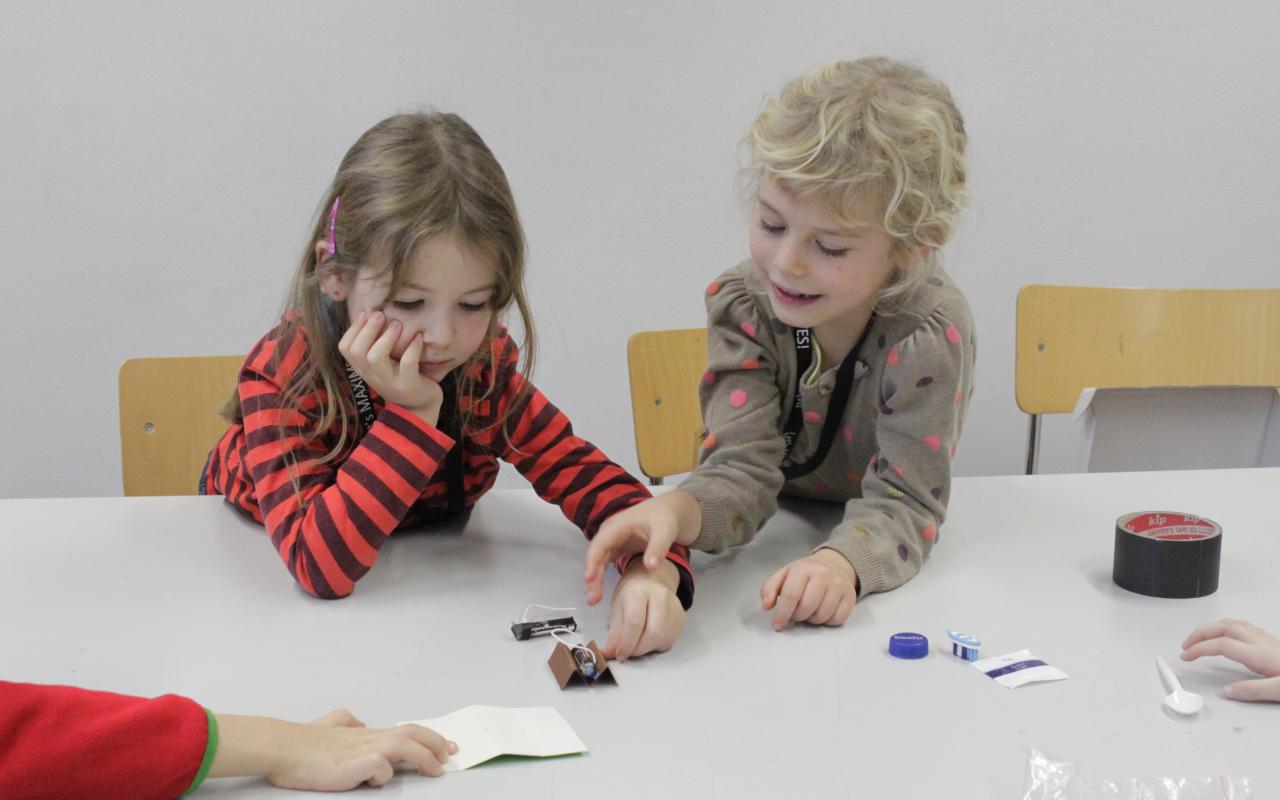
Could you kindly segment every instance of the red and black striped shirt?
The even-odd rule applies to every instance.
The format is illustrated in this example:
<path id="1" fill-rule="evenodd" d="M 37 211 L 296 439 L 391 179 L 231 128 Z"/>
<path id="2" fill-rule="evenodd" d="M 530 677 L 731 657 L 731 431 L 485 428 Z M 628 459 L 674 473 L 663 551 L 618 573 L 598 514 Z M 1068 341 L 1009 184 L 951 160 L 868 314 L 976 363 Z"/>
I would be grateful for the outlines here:
<path id="1" fill-rule="evenodd" d="M 326 403 L 325 389 L 317 385 L 294 406 L 285 401 L 285 387 L 309 355 L 302 327 L 288 316 L 253 348 L 241 369 L 238 386 L 244 424 L 233 424 L 212 450 L 202 481 L 206 493 L 224 495 L 229 503 L 264 524 L 282 561 L 305 591 L 320 598 L 344 597 L 371 567 L 390 533 L 440 515 L 449 507 L 445 460 L 455 439 L 395 403 L 387 403 L 370 389 L 377 418 L 349 452 L 335 461 L 321 461 L 339 440 L 337 427 L 308 440 L 314 424 L 306 412 Z M 536 387 L 528 386 L 517 368 L 518 349 L 504 329 L 492 340 L 490 364 L 475 366 L 479 386 L 497 385 L 489 399 L 457 398 L 458 408 L 474 415 L 473 430 L 460 443 L 465 507 L 470 507 L 495 484 L 499 457 L 515 466 L 542 498 L 557 505 L 590 539 L 607 517 L 650 497 L 647 488 L 590 443 L 575 435 L 568 419 Z M 687 547 L 676 545 L 668 555 L 681 573 L 679 596 L 686 609 L 693 599 Z"/>

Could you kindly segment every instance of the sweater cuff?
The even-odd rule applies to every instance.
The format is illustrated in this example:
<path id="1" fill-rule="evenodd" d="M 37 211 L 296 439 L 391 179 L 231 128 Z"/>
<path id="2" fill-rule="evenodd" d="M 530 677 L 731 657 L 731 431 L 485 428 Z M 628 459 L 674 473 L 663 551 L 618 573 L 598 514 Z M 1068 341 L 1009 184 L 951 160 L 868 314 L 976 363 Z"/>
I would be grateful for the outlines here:
<path id="1" fill-rule="evenodd" d="M 181 795 L 185 796 L 192 793 L 200 787 L 207 777 L 217 752 L 219 744 L 218 727 L 216 717 L 209 709 L 205 708 L 208 730 L 206 749 L 202 760 L 192 783 Z"/>
<path id="2" fill-rule="evenodd" d="M 685 483 L 678 488 L 687 492 L 699 502 L 701 508 L 702 522 L 699 535 L 689 547 L 709 553 L 719 553 L 725 551 L 735 540 L 730 523 L 731 514 L 725 497 L 711 495 L 702 491 L 701 487 Z"/>
<path id="3" fill-rule="evenodd" d="M 828 540 L 814 549 L 813 552 L 826 548 L 834 550 L 844 556 L 854 568 L 857 578 L 859 598 L 871 593 L 885 591 L 892 589 L 879 554 L 874 547 L 868 530 L 859 524 L 843 525 L 836 529 Z"/>

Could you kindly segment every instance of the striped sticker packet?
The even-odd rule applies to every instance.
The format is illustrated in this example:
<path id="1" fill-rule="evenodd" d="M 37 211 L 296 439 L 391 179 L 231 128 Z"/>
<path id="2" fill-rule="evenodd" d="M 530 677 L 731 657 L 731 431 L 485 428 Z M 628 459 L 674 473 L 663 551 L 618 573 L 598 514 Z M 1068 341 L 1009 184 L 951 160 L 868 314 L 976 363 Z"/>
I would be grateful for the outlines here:
<path id="1" fill-rule="evenodd" d="M 1007 688 L 1015 688 L 1029 683 L 1062 680 L 1068 677 L 1065 673 L 1035 656 L 1028 650 L 1022 650 L 1003 655 L 972 662 L 973 667 Z"/>

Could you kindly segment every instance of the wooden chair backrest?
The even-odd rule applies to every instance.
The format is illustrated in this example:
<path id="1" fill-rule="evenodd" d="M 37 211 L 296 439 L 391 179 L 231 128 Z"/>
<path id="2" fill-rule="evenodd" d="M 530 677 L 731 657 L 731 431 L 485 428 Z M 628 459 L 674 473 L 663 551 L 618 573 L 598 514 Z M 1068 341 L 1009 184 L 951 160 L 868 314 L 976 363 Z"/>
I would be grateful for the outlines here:
<path id="1" fill-rule="evenodd" d="M 1280 386 L 1280 289 L 1146 289 L 1034 285 L 1021 288 L 1017 298 L 1015 385 L 1018 406 L 1028 414 L 1063 413 L 1073 411 L 1082 388 L 1129 388 L 1175 386 Z"/>
<path id="2" fill-rule="evenodd" d="M 236 385 L 244 355 L 130 359 L 122 365 L 119 375 L 119 407 L 122 475 L 125 496 L 196 494 L 200 471 L 211 448 L 229 426 L 217 413 Z"/>
<path id="3" fill-rule="evenodd" d="M 706 329 L 698 328 L 642 332 L 634 335 L 628 341 L 628 360 L 636 448 L 641 471 L 652 479 L 688 472 L 696 466 L 703 432 L 698 393 L 699 382 L 707 367 Z"/>

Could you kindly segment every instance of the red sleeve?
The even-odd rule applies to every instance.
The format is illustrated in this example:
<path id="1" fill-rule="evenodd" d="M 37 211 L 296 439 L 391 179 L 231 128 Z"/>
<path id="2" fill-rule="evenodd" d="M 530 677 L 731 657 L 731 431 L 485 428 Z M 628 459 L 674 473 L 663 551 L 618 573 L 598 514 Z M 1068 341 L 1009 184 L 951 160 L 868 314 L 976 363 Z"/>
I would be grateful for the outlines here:
<path id="1" fill-rule="evenodd" d="M 566 517 L 591 539 L 609 516 L 649 498 L 650 494 L 645 486 L 589 442 L 575 435 L 570 420 L 518 372 L 518 348 L 506 335 L 494 342 L 499 351 L 494 360 L 498 386 L 503 389 L 495 410 L 498 421 L 510 412 L 511 418 L 490 430 L 500 455 L 528 479 L 539 496 L 559 506 Z M 667 555 L 681 573 L 679 596 L 686 609 L 691 605 L 693 590 L 688 549 L 677 543 Z M 509 438 L 500 432 L 509 430 Z"/>
<path id="2" fill-rule="evenodd" d="M 263 522 L 281 559 L 304 590 L 317 597 L 334 598 L 350 595 L 356 582 L 371 568 L 382 545 L 426 487 L 455 441 L 416 415 L 389 402 L 350 454 L 339 465 L 321 460 L 331 444 L 322 438 L 303 441 L 311 423 L 305 412 L 322 402 L 320 389 L 302 400 L 302 410 L 290 407 L 283 398 L 288 376 L 298 369 L 306 355 L 305 337 L 300 334 L 267 343 L 247 360 L 240 377 L 239 387 L 247 446 L 246 467 L 251 475 Z M 297 490 L 291 478 L 298 476 Z"/>
<path id="3" fill-rule="evenodd" d="M 204 758 L 208 742 L 208 718 L 204 709 L 192 700 L 174 694 L 148 699 L 62 686 L 48 686 L 0 681 L 0 796 L 9 800 L 75 798 L 176 798 L 191 786 Z"/>

